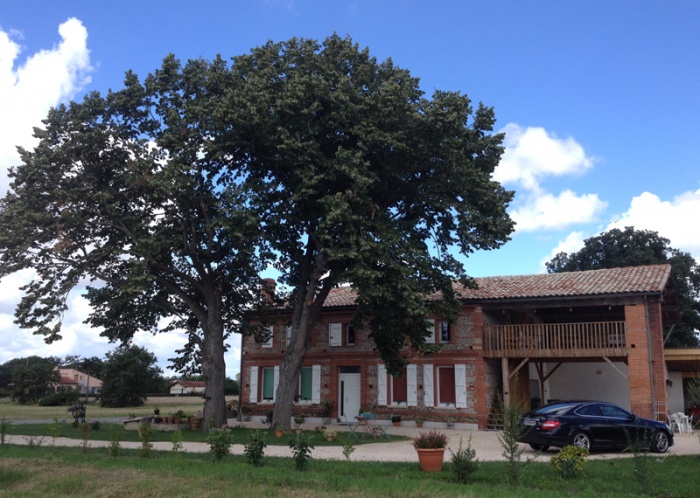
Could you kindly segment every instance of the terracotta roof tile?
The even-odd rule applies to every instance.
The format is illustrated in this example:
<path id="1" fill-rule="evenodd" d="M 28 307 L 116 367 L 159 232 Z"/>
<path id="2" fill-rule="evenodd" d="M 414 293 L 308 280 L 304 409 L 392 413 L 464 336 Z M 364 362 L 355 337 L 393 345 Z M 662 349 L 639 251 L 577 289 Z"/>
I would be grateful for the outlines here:
<path id="1" fill-rule="evenodd" d="M 463 300 L 491 300 L 560 297 L 630 294 L 661 293 L 665 287 L 671 274 L 671 268 L 668 264 L 561 273 L 477 278 L 478 289 L 465 288 L 456 282 L 455 289 Z M 332 290 L 327 299 L 324 307 L 333 307 L 354 306 L 356 294 L 351 287 L 341 287 Z"/>

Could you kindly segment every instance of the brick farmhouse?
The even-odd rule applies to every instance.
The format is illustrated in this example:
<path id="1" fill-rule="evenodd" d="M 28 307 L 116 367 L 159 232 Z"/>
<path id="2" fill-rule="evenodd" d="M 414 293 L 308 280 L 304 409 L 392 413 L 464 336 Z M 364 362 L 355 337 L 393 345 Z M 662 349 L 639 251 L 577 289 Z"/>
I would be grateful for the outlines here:
<path id="1" fill-rule="evenodd" d="M 355 309 L 355 292 L 349 287 L 335 288 L 329 296 L 314 329 L 297 389 L 296 413 L 352 421 L 362 409 L 370 408 L 381 416 L 401 415 L 404 422 L 423 419 L 433 424 L 453 423 L 462 426 L 487 428 L 496 412 L 498 399 L 508 404 L 518 401 L 527 406 L 553 399 L 598 399 L 612 401 L 643 417 L 653 417 L 659 409 L 665 413 L 667 400 L 667 374 L 664 361 L 663 327 L 678 318 L 670 265 L 652 265 L 567 273 L 477 278 L 478 289 L 455 287 L 463 305 L 456 320 L 448 321 L 439 316 L 431 316 L 428 342 L 441 345 L 439 353 L 411 357 L 400 378 L 388 375 L 367 330 L 354 329 L 351 324 Z M 274 404 L 279 374 L 279 365 L 286 350 L 290 315 L 287 310 L 269 329 L 272 335 L 264 344 L 249 336 L 243 337 L 241 363 L 241 399 L 251 413 L 266 413 Z"/>

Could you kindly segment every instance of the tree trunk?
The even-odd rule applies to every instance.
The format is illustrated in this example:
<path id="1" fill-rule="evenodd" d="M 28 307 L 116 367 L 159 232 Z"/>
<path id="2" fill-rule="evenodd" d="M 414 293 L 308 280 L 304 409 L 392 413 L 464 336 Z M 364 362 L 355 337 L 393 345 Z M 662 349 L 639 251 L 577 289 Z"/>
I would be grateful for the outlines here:
<path id="1" fill-rule="evenodd" d="M 331 288 L 331 280 L 328 276 L 323 282 L 322 288 L 317 292 L 319 282 L 326 271 L 327 259 L 324 253 L 316 253 L 313 267 L 309 264 L 306 269 L 313 268 L 313 272 L 307 277 L 303 272 L 299 282 L 307 283 L 297 288 L 296 297 L 292 319 L 292 331 L 289 346 L 280 365 L 279 377 L 271 428 L 282 425 L 288 429 L 291 424 L 294 398 L 297 393 L 297 386 L 304 359 L 310 343 L 310 337 L 320 311 Z"/>
<path id="2" fill-rule="evenodd" d="M 212 319 L 204 329 L 204 338 L 201 350 L 202 356 L 202 370 L 205 382 L 205 400 L 202 429 L 207 430 L 211 427 L 219 428 L 227 423 L 225 401 L 225 385 L 226 371 L 224 355 L 224 342 L 223 323 L 220 317 Z"/>

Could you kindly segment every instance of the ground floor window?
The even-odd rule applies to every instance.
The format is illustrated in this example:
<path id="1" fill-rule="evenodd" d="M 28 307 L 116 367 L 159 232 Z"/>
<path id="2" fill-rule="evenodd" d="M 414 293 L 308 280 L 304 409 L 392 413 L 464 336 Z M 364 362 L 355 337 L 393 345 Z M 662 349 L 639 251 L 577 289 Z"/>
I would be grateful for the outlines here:
<path id="1" fill-rule="evenodd" d="M 438 402 L 439 406 L 455 406 L 456 402 L 455 375 L 455 368 L 451 366 L 437 367 L 438 379 Z"/>
<path id="2" fill-rule="evenodd" d="M 402 371 L 401 376 L 389 376 L 390 382 L 390 395 L 389 404 L 393 404 L 395 405 L 402 404 L 405 406 L 407 403 L 407 370 L 405 367 Z"/>
<path id="3" fill-rule="evenodd" d="M 299 387 L 298 391 L 299 401 L 311 402 L 312 398 L 312 390 L 313 382 L 312 367 L 302 367 L 299 383 Z"/>
<path id="4" fill-rule="evenodd" d="M 261 395 L 263 401 L 273 401 L 274 397 L 274 368 L 270 367 L 265 367 L 261 369 L 262 377 L 261 387 L 262 391 L 262 397 Z"/>

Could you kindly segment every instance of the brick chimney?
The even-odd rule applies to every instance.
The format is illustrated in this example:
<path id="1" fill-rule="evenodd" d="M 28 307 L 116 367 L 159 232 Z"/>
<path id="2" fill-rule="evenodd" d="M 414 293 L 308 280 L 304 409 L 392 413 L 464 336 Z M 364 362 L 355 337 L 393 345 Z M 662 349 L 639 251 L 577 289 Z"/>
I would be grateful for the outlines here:
<path id="1" fill-rule="evenodd" d="M 263 280 L 262 291 L 263 295 L 268 303 L 272 303 L 275 300 L 276 282 L 273 278 L 267 278 Z"/>

